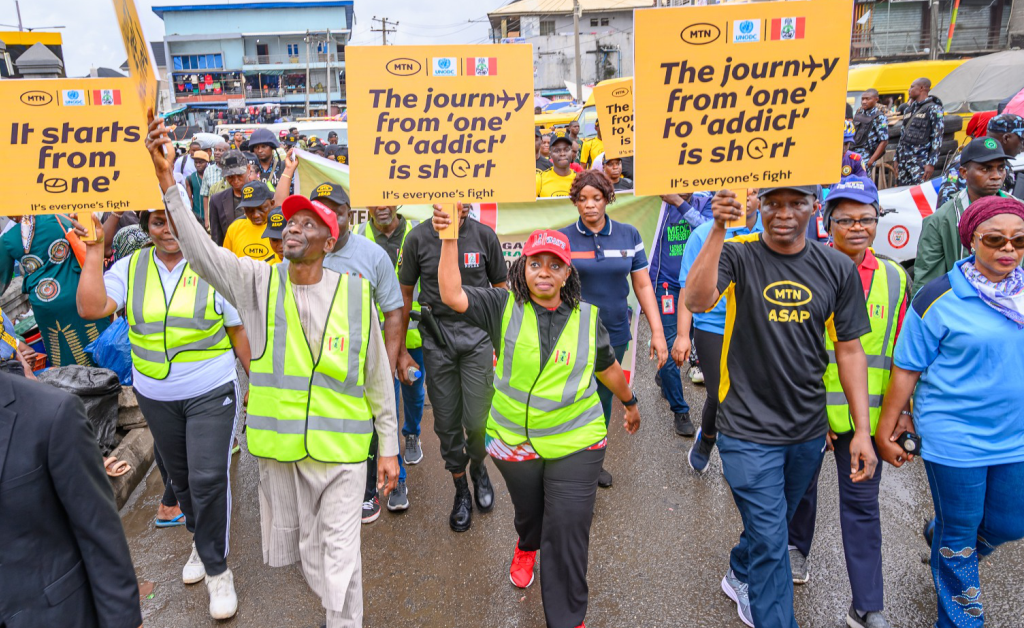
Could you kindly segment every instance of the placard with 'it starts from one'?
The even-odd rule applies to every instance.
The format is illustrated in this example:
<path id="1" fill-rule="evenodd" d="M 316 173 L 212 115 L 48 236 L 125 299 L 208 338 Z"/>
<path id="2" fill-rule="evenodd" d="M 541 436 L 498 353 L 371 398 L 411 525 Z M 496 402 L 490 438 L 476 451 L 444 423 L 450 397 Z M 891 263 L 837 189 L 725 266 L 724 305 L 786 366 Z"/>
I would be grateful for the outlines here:
<path id="1" fill-rule="evenodd" d="M 593 87 L 593 92 L 606 160 L 627 157 L 634 154 L 633 145 L 633 78 L 624 78 L 603 82 Z"/>
<path id="2" fill-rule="evenodd" d="M 455 46 L 351 46 L 346 49 L 351 195 L 353 206 L 383 206 L 422 203 L 452 204 L 458 202 L 531 202 L 535 195 L 535 167 L 533 135 L 533 47 L 519 44 Z"/>
<path id="3" fill-rule="evenodd" d="M 140 113 L 135 81 L 129 78 L 94 79 L 0 80 L 0 186 L 8 196 L 7 202 L 0 204 L 0 215 L 46 214 L 79 212 L 140 211 L 164 206 L 149 154 L 145 147 L 146 121 Z"/>
<path id="4" fill-rule="evenodd" d="M 707 190 L 832 183 L 840 178 L 844 111 L 850 50 L 853 0 L 792 0 L 788 1 L 645 9 L 635 11 L 634 107 L 635 111 L 635 187 L 638 194 L 652 195 Z"/>

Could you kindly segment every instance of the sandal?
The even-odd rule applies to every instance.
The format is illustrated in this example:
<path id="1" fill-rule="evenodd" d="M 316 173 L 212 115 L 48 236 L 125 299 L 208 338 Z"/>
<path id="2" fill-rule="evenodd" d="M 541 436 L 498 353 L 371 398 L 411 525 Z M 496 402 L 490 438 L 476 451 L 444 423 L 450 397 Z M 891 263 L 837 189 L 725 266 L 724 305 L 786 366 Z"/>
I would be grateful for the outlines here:
<path id="1" fill-rule="evenodd" d="M 164 528 L 185 525 L 184 513 L 180 513 L 172 519 L 165 519 L 155 518 L 155 526 L 158 528 Z"/>
<path id="2" fill-rule="evenodd" d="M 132 467 L 128 462 L 118 460 L 116 457 L 113 456 L 103 459 L 103 462 L 106 472 L 109 477 L 121 477 L 130 471 Z"/>

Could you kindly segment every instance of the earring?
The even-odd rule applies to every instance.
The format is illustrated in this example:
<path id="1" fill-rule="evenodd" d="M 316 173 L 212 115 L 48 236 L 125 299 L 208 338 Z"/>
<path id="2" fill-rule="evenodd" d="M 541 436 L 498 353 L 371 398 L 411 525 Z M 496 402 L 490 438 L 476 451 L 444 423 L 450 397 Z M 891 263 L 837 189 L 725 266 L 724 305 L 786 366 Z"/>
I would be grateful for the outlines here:
<path id="1" fill-rule="evenodd" d="M 566 284 L 566 282 L 563 281 L 561 285 L 563 288 Z"/>

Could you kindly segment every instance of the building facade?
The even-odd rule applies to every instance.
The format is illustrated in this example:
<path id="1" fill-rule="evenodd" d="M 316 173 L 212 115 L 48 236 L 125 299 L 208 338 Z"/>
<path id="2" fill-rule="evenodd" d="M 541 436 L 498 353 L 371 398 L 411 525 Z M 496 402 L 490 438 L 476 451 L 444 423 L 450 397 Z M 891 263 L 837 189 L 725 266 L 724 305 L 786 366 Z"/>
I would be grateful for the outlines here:
<path id="1" fill-rule="evenodd" d="M 166 0 L 152 9 L 165 24 L 164 50 L 165 68 L 173 107 L 196 109 L 235 109 L 273 106 L 286 115 L 299 115 L 306 109 L 313 115 L 336 115 L 345 101 L 344 75 L 345 69 L 344 53 L 354 17 L 353 0 L 210 0 Z"/>
<path id="2" fill-rule="evenodd" d="M 493 42 L 522 41 L 533 45 L 534 55 L 535 87 L 542 95 L 566 91 L 566 82 L 576 83 L 573 11 L 573 0 L 517 0 L 488 14 Z M 581 10 L 580 29 L 581 77 L 583 85 L 591 85 L 603 80 L 633 75 L 633 8 L 654 7 L 654 0 L 579 0 Z"/>

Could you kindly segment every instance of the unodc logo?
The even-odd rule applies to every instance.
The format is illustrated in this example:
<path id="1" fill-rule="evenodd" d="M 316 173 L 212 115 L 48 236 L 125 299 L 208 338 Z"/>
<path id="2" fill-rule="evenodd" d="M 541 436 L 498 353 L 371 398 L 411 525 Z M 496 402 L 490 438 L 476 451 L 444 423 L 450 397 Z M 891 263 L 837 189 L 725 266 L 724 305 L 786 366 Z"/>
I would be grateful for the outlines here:
<path id="1" fill-rule="evenodd" d="M 754 23 L 750 20 L 745 20 L 740 23 L 739 28 L 740 32 L 744 34 L 750 34 L 754 28 Z"/>
<path id="2" fill-rule="evenodd" d="M 439 69 L 448 69 L 450 66 L 450 60 L 447 58 L 442 58 L 438 60 L 438 65 Z"/>

